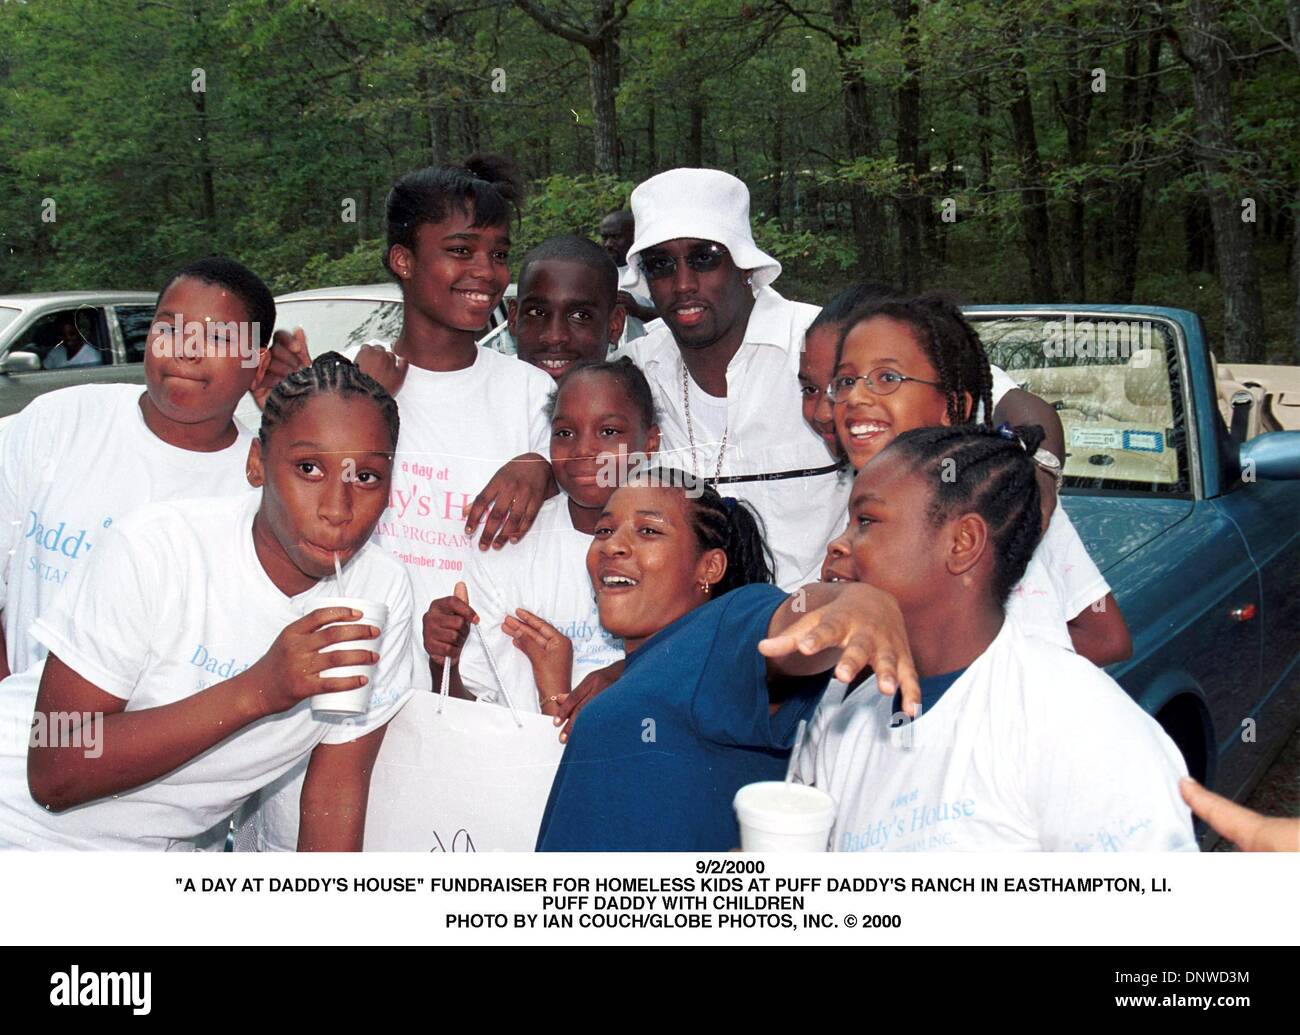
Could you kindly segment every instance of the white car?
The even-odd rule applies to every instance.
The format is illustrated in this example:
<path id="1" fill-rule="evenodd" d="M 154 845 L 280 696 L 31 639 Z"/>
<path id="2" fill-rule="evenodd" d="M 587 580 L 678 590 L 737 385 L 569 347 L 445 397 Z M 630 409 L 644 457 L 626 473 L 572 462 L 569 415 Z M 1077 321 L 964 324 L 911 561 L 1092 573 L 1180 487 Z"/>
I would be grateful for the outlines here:
<path id="1" fill-rule="evenodd" d="M 157 297 L 155 292 L 98 292 L 65 292 L 0 296 L 0 417 L 11 416 L 40 394 L 71 385 L 102 382 L 144 382 L 143 359 Z M 75 333 L 96 362 L 45 369 L 46 359 L 67 333 Z"/>

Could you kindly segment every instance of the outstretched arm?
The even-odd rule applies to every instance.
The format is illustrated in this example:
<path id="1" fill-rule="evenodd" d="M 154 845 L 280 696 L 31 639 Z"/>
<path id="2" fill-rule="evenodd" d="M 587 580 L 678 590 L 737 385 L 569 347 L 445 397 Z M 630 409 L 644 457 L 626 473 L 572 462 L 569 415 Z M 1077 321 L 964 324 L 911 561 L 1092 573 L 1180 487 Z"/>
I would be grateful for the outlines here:
<path id="1" fill-rule="evenodd" d="M 774 614 L 769 625 L 769 637 L 759 643 L 759 650 L 768 660 L 769 685 L 791 676 L 811 675 L 835 667 L 834 677 L 847 683 L 867 668 L 874 670 L 881 693 L 889 694 L 902 690 L 904 711 L 915 717 L 922 697 L 902 617 L 895 600 L 888 594 L 867 584 L 815 584 L 802 587 L 788 598 Z"/>

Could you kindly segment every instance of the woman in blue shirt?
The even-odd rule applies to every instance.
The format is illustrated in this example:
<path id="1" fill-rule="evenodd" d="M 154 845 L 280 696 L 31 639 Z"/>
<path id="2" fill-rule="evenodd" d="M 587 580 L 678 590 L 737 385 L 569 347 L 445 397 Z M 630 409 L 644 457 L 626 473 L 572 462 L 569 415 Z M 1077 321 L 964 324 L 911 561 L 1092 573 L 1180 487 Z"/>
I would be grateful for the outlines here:
<path id="1" fill-rule="evenodd" d="M 747 509 L 677 471 L 642 473 L 612 495 L 598 522 L 587 560 L 603 626 L 624 640 L 627 656 L 623 677 L 585 707 L 575 725 L 553 785 L 538 839 L 538 851 L 727 851 L 740 842 L 731 803 L 737 789 L 750 782 L 782 778 L 798 720 L 811 717 L 832 668 L 846 681 L 870 664 L 890 694 L 901 683 L 911 712 L 920 696 L 901 619 L 892 597 L 864 584 L 812 584 L 789 596 L 771 584 L 771 565 L 754 517 Z"/>

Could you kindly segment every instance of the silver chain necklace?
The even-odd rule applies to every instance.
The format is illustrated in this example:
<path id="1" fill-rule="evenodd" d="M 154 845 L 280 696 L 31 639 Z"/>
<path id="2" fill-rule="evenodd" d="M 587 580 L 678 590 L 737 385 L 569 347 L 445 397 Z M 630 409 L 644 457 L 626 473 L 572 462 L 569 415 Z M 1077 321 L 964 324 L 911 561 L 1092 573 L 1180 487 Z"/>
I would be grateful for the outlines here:
<path id="1" fill-rule="evenodd" d="M 699 477 L 696 444 L 690 410 L 689 393 L 689 374 L 683 359 L 679 358 L 685 418 L 689 440 L 692 463 L 692 475 Z M 723 433 L 714 475 L 712 481 L 716 482 L 721 474 L 729 432 L 729 420 Z"/>

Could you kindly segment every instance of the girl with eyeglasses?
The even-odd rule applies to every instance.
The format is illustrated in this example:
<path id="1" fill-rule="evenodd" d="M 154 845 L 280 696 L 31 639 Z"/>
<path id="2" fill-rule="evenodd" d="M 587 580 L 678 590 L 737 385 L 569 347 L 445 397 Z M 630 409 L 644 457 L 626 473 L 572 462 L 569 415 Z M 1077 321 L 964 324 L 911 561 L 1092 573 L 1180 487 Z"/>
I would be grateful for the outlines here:
<path id="1" fill-rule="evenodd" d="M 859 471 L 901 433 L 919 428 L 973 424 L 991 428 L 998 401 L 997 419 L 1020 423 L 1047 405 L 1017 388 L 1003 372 L 991 367 L 979 336 L 955 305 L 938 295 L 909 298 L 876 300 L 860 308 L 846 320 L 839 341 L 834 372 L 827 390 L 837 437 L 853 469 Z M 1117 602 L 1055 496 L 1060 461 L 1036 445 L 1034 459 L 1042 465 L 1056 460 L 1055 477 L 1038 479 L 1052 490 L 1041 512 L 1042 537 L 1022 581 L 1012 590 L 1009 607 L 1026 626 L 1103 666 L 1129 657 L 1132 643 Z M 835 543 L 830 544 L 822 579 L 836 578 Z"/>

